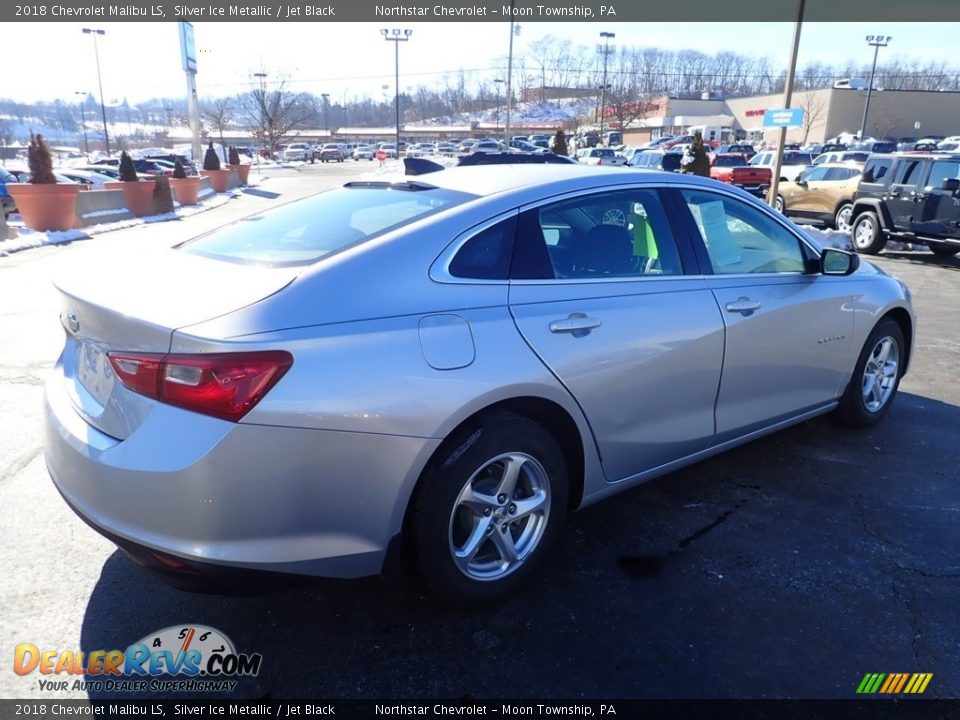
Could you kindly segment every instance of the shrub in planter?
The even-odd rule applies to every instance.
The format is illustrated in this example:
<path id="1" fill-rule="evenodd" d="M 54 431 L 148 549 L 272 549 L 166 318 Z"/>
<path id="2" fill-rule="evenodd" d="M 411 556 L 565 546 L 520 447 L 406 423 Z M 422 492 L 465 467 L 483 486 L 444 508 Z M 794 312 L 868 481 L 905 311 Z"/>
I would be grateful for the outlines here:
<path id="1" fill-rule="evenodd" d="M 221 165 L 219 157 L 213 146 L 212 140 L 205 153 L 203 164 L 203 170 L 221 170 Z"/>
<path id="2" fill-rule="evenodd" d="M 138 182 L 140 178 L 138 177 L 135 165 L 129 155 L 124 151 L 122 151 L 119 166 L 119 179 L 124 182 Z"/>
<path id="3" fill-rule="evenodd" d="M 37 231 L 63 231 L 79 225 L 76 214 L 77 195 L 83 186 L 79 184 L 58 184 L 52 170 L 52 159 L 49 149 L 41 135 L 31 133 L 31 139 L 28 148 L 28 160 L 31 176 L 31 183 L 11 183 L 7 185 L 7 190 L 13 198 L 26 226 Z"/>
<path id="4" fill-rule="evenodd" d="M 558 128 L 554 137 L 552 153 L 566 157 L 569 154 L 566 142 L 566 138 L 563 130 Z"/>
<path id="5" fill-rule="evenodd" d="M 238 172 L 241 184 L 246 185 L 248 180 L 250 168 L 250 164 L 241 164 L 239 152 L 236 147 L 230 146 L 228 153 L 229 160 L 228 167 Z"/>
<path id="6" fill-rule="evenodd" d="M 230 145 L 228 152 L 228 165 L 240 165 L 240 159 L 238 150 L 234 147 Z"/>
<path id="7" fill-rule="evenodd" d="M 200 182 L 200 177 L 187 177 L 185 170 L 182 164 L 179 160 L 175 160 L 175 165 L 172 178 L 170 178 L 170 185 L 176 195 L 177 201 L 184 205 L 194 205 L 198 204 L 198 194 Z"/>
<path id="8" fill-rule="evenodd" d="M 152 196 L 153 203 L 155 210 L 158 214 L 168 213 L 172 213 L 174 210 L 173 196 L 170 181 L 166 176 L 160 176 L 155 180 Z"/>

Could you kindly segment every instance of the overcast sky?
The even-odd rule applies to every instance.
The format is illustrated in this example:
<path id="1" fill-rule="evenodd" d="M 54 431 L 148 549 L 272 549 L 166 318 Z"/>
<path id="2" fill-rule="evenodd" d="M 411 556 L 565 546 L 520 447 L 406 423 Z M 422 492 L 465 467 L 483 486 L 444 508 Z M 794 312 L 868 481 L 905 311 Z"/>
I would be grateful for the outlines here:
<path id="1" fill-rule="evenodd" d="M 400 44 L 400 88 L 431 85 L 463 69 L 484 72 L 490 78 L 503 76 L 501 61 L 507 54 L 509 35 L 507 22 L 452 23 L 195 23 L 198 58 L 198 91 L 201 98 L 238 93 L 250 87 L 252 72 L 267 71 L 269 83 L 286 77 L 296 90 L 331 94 L 331 102 L 363 95 L 384 97 L 383 84 L 392 98 L 394 77 L 394 46 L 381 38 L 380 27 L 402 27 L 414 30 L 409 42 Z M 650 46 L 674 49 L 694 48 L 710 54 L 726 50 L 770 59 L 779 66 L 787 65 L 793 23 L 693 23 L 523 23 L 513 52 L 519 56 L 529 44 L 550 34 L 594 49 L 600 30 L 616 33 L 615 44 L 629 47 Z M 4 33 L 5 68 L 0 96 L 25 101 L 60 98 L 75 102 L 74 91 L 98 93 L 92 36 L 81 33 L 85 23 L 21 23 L 7 26 Z M 152 97 L 183 97 L 186 83 L 181 68 L 177 22 L 164 23 L 106 23 L 93 26 L 107 31 L 99 40 L 104 95 L 108 105 L 126 98 L 132 103 Z M 799 65 L 817 60 L 833 64 L 872 61 L 872 50 L 864 40 L 871 33 L 894 36 L 889 47 L 880 50 L 881 60 L 896 57 L 953 62 L 958 56 L 953 50 L 960 35 L 960 23 L 807 23 L 802 30 Z"/>

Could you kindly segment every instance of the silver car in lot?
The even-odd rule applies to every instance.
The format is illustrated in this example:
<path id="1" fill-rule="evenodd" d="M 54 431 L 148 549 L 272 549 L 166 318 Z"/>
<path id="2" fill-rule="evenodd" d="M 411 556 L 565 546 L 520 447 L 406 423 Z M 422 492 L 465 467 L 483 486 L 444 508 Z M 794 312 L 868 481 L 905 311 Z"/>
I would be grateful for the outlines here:
<path id="1" fill-rule="evenodd" d="M 250 217 L 174 248 L 118 261 L 99 276 L 70 276 L 59 281 L 65 344 L 45 391 L 45 459 L 58 490 L 77 513 L 140 563 L 179 583 L 241 580 L 251 572 L 351 578 L 413 566 L 433 596 L 450 603 L 484 603 L 511 593 L 535 571 L 570 511 L 767 433 L 833 410 L 850 425 L 870 426 L 887 414 L 911 356 L 915 322 L 907 287 L 855 255 L 820 247 L 797 226 L 742 191 L 693 176 L 617 168 L 527 164 L 461 167 L 425 174 L 356 182 Z"/>

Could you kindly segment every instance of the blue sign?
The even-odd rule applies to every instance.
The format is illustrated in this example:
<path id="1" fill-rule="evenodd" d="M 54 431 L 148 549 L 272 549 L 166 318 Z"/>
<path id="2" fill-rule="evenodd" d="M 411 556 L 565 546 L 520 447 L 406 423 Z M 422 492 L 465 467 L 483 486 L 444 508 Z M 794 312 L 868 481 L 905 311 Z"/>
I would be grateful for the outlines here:
<path id="1" fill-rule="evenodd" d="M 803 126 L 804 112 L 803 108 L 790 108 L 786 109 L 780 109 L 766 110 L 764 114 L 763 123 L 763 128 L 798 128 Z"/>

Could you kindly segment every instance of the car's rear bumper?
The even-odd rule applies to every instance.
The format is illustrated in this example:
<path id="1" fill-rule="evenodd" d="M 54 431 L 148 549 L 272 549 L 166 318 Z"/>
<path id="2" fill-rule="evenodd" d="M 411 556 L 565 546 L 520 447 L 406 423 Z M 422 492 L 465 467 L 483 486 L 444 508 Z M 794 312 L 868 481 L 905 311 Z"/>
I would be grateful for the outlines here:
<path id="1" fill-rule="evenodd" d="M 88 425 L 74 410 L 57 366 L 47 386 L 45 396 L 45 460 L 56 487 L 79 516 L 146 566 L 187 576 L 242 570 L 347 578 L 381 573 L 391 538 L 400 532 L 406 506 L 421 467 L 440 441 L 410 437 L 234 424 L 160 404 L 127 440 L 117 440 Z"/>

